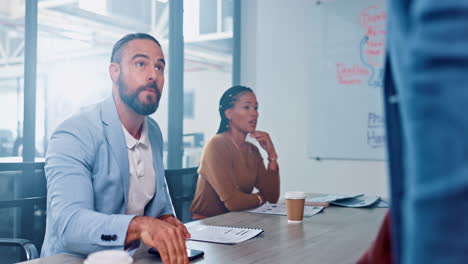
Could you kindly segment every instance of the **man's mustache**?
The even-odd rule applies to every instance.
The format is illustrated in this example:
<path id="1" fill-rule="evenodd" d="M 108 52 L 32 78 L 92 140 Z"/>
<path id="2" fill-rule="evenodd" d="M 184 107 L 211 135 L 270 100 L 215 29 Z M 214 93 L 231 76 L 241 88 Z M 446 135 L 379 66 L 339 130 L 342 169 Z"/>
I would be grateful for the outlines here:
<path id="1" fill-rule="evenodd" d="M 156 82 L 152 82 L 138 88 L 136 94 L 138 94 L 143 91 L 147 89 L 153 89 L 156 95 L 158 100 L 161 96 L 161 93 L 157 86 Z"/>

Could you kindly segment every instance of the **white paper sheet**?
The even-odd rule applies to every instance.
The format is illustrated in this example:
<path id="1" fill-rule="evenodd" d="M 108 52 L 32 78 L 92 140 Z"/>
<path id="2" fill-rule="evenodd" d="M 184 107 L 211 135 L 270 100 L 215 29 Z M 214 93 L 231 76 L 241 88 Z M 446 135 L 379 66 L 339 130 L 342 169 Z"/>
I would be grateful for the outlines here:
<path id="1" fill-rule="evenodd" d="M 254 237 L 258 235 L 264 231 L 262 229 L 250 228 L 233 227 L 221 226 L 217 226 L 199 224 L 195 225 L 186 226 L 191 236 L 190 240 L 206 242 L 220 243 L 225 244 L 236 244 L 245 241 Z"/>
<path id="2" fill-rule="evenodd" d="M 287 215 L 287 212 L 286 205 L 282 203 L 278 204 L 271 204 L 267 202 L 263 205 L 257 208 L 252 210 L 248 210 L 247 212 L 264 214 L 283 215 Z M 304 209 L 304 217 L 310 217 L 322 211 L 324 207 L 325 206 L 305 206 Z"/>

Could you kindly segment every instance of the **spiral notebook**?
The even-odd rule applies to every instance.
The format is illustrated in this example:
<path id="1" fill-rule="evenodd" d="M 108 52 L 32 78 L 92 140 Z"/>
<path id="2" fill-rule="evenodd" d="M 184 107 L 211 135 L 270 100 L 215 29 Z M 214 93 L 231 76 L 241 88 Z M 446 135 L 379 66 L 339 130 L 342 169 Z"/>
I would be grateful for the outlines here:
<path id="1" fill-rule="evenodd" d="M 192 237 L 188 240 L 207 242 L 226 244 L 236 244 L 248 240 L 261 234 L 265 230 L 256 228 L 231 227 L 227 226 L 218 226 L 198 224 L 194 225 L 187 226 L 187 228 Z"/>

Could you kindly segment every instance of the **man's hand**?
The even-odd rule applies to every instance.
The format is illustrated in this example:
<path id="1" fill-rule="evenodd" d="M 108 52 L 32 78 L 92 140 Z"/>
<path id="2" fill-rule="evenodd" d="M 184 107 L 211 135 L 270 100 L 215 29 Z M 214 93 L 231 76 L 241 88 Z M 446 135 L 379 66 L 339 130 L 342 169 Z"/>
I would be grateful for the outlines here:
<path id="1" fill-rule="evenodd" d="M 161 220 L 167 223 L 172 225 L 181 230 L 184 234 L 185 238 L 190 238 L 191 236 L 186 227 L 182 222 L 173 216 L 171 215 L 165 215 L 159 218 L 161 219 Z"/>
<path id="2" fill-rule="evenodd" d="M 186 250 L 185 235 L 181 229 L 171 224 L 153 217 L 143 216 L 136 216 L 130 222 L 125 243 L 128 244 L 138 239 L 148 246 L 156 248 L 159 253 L 164 264 L 188 264 L 189 262 Z"/>

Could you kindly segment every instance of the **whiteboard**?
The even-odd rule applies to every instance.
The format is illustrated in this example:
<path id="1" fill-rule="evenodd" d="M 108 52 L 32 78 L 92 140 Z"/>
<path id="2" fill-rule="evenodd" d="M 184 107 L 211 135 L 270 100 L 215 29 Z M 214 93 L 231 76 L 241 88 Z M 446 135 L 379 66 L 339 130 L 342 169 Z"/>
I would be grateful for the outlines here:
<path id="1" fill-rule="evenodd" d="M 386 23 L 387 16 L 385 0 L 330 0 L 316 2 L 316 7 L 311 17 L 316 45 L 312 51 L 311 78 L 307 96 L 309 111 L 307 125 L 309 131 L 308 154 L 310 158 L 323 159 L 386 160 L 385 133 L 383 106 L 383 69 L 385 49 Z"/>

